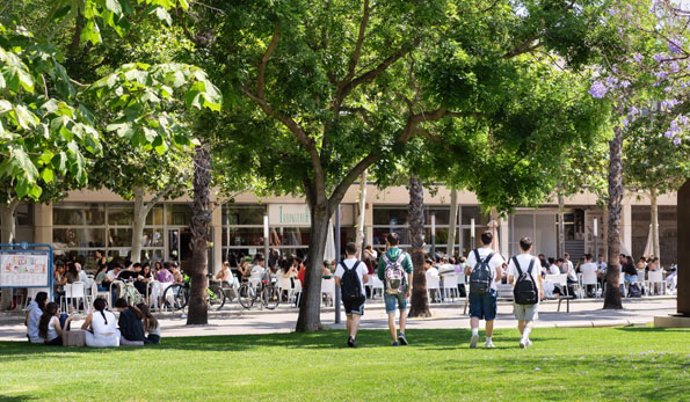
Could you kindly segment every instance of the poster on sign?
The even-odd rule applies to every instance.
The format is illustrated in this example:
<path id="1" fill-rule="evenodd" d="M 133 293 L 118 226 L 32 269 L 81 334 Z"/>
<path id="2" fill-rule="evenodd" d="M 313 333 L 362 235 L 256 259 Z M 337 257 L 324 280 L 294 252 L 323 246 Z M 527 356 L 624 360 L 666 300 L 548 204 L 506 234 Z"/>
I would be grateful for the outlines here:
<path id="1" fill-rule="evenodd" d="M 49 254 L 26 251 L 17 252 L 13 252 L 0 254 L 0 287 L 49 287 Z"/>

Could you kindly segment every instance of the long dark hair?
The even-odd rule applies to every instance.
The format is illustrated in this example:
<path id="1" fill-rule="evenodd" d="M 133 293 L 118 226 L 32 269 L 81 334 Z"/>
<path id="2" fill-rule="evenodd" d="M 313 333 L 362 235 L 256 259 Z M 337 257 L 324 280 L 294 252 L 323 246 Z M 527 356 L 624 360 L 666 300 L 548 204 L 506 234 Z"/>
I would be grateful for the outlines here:
<path id="1" fill-rule="evenodd" d="M 45 306 L 48 296 L 46 292 L 38 292 L 35 297 L 35 301 L 38 305 L 42 312 L 45 308 Z"/>
<path id="2" fill-rule="evenodd" d="M 143 321 L 144 327 L 146 331 L 150 331 L 155 329 L 159 326 L 157 319 L 152 315 L 150 309 L 145 303 L 141 303 L 136 306 L 141 312 L 143 316 Z"/>
<path id="3" fill-rule="evenodd" d="M 104 312 L 105 309 L 107 304 L 105 299 L 101 298 L 97 298 L 94 302 L 93 305 L 94 309 L 100 312 L 103 318 L 106 325 L 108 324 L 107 318 Z"/>
<path id="4" fill-rule="evenodd" d="M 48 325 L 52 317 L 56 316 L 58 310 L 58 306 L 56 302 L 51 302 L 46 305 L 44 312 L 41 317 L 39 323 L 39 335 L 44 338 L 47 338 L 48 329 Z"/>

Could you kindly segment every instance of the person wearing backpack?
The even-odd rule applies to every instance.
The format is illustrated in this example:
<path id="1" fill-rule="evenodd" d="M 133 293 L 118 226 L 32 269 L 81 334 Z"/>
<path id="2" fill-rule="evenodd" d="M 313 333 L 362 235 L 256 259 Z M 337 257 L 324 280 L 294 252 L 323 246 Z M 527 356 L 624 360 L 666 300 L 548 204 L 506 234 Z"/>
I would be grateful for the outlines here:
<path id="1" fill-rule="evenodd" d="M 541 266 L 540 260 L 530 254 L 532 247 L 532 240 L 528 237 L 522 237 L 519 242 L 522 253 L 511 258 L 508 269 L 508 278 L 514 289 L 514 312 L 515 316 L 518 321 L 518 329 L 521 335 L 519 346 L 525 349 L 533 344 L 529 337 L 532 327 L 532 322 L 538 318 L 538 312 L 539 302 L 544 296 L 543 292 L 542 279 L 540 274 Z"/>
<path id="2" fill-rule="evenodd" d="M 356 347 L 356 337 L 361 316 L 364 314 L 364 306 L 366 298 L 364 284 L 368 279 L 368 270 L 366 264 L 356 258 L 357 252 L 357 247 L 355 243 L 349 242 L 346 246 L 346 252 L 347 258 L 338 265 L 334 274 L 336 285 L 341 287 L 341 297 L 345 310 L 347 318 L 346 325 L 348 332 L 348 338 L 347 345 L 350 347 Z"/>
<path id="3" fill-rule="evenodd" d="M 392 339 L 392 346 L 407 345 L 408 341 L 405 334 L 407 301 L 410 296 L 412 280 L 413 280 L 413 266 L 410 256 L 399 248 L 399 238 L 397 233 L 388 233 L 386 240 L 387 250 L 382 256 L 379 262 L 377 272 L 378 278 L 384 282 L 384 296 L 385 306 L 388 317 L 388 323 L 390 332 Z M 400 331 L 398 336 L 395 325 L 395 316 L 396 306 L 400 313 L 399 321 Z"/>
<path id="4" fill-rule="evenodd" d="M 479 320 L 485 320 L 485 330 L 486 336 L 485 347 L 490 349 L 495 347 L 492 340 L 493 328 L 497 310 L 497 289 L 496 284 L 501 281 L 502 275 L 501 269 L 504 259 L 490 247 L 493 242 L 493 233 L 487 230 L 480 235 L 482 247 L 473 250 L 468 254 L 465 270 L 465 275 L 470 277 L 470 292 L 469 296 L 470 314 L 470 322 L 472 334 L 469 347 L 476 348 L 479 340 Z"/>

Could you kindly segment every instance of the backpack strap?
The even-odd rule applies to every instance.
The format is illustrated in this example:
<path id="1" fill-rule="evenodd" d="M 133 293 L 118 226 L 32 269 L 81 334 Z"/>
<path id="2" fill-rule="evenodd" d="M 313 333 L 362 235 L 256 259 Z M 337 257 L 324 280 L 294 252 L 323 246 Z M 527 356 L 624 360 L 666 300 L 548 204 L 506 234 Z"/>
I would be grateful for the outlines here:
<path id="1" fill-rule="evenodd" d="M 518 274 L 520 277 L 523 273 L 521 269 L 519 262 L 518 264 L 517 256 L 513 256 L 512 259 L 515 266 L 518 272 Z M 531 266 L 530 267 L 531 269 Z"/>
<path id="2" fill-rule="evenodd" d="M 406 256 L 406 253 L 403 251 L 402 250 L 396 262 L 397 263 L 401 265 L 403 261 Z"/>
<path id="3" fill-rule="evenodd" d="M 391 262 L 387 255 L 388 254 L 384 252 L 382 256 L 383 259 L 387 266 L 388 265 L 391 263 Z"/>
<path id="4" fill-rule="evenodd" d="M 343 271 L 347 271 L 349 270 L 344 262 L 345 261 L 342 261 L 338 264 L 345 270 Z"/>
<path id="5" fill-rule="evenodd" d="M 493 253 L 491 253 L 485 258 L 484 262 L 485 264 L 489 264 L 489 263 L 495 254 L 495 253 L 491 252 Z"/>
<path id="6" fill-rule="evenodd" d="M 533 256 L 532 258 L 529 265 L 527 272 L 532 276 L 532 269 L 534 265 L 535 261 L 535 259 Z"/>

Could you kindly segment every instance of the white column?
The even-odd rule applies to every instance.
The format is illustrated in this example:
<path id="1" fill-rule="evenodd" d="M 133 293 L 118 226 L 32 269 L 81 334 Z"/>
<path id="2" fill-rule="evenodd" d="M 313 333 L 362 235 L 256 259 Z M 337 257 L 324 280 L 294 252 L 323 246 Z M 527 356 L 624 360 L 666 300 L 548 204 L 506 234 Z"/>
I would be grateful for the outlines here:
<path id="1" fill-rule="evenodd" d="M 505 220 L 500 217 L 498 221 L 499 225 L 500 236 L 499 234 L 500 244 L 500 249 L 501 255 L 505 258 L 509 258 L 509 222 L 510 222 L 509 218 Z"/>
<path id="2" fill-rule="evenodd" d="M 368 201 L 365 205 L 365 234 L 366 244 L 373 245 L 373 203 Z"/>
<path id="3" fill-rule="evenodd" d="M 623 200 L 623 205 L 622 229 L 621 233 L 622 237 L 622 241 L 628 253 L 632 254 L 632 210 L 630 201 Z"/>

